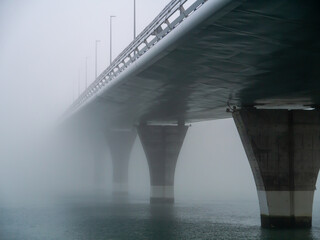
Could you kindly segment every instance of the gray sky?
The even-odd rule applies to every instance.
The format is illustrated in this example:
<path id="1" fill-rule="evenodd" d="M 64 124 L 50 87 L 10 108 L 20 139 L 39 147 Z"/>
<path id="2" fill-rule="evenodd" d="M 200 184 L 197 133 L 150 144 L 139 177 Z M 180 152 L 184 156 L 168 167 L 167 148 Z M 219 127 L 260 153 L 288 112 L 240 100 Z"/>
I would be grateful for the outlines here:
<path id="1" fill-rule="evenodd" d="M 114 22 L 114 58 L 131 42 L 133 35 L 133 0 L 53 0 L 1 0 L 0 5 L 0 77 L 1 81 L 0 108 L 1 123 L 0 150 L 0 198 L 4 199 L 8 196 L 13 196 L 27 186 L 36 189 L 53 186 L 79 185 L 77 176 L 85 180 L 90 178 L 90 173 L 84 173 L 88 177 L 84 179 L 82 169 L 76 158 L 67 163 L 57 159 L 53 161 L 46 158 L 27 158 L 35 154 L 29 149 L 35 149 L 38 137 L 37 132 L 59 117 L 62 112 L 72 103 L 74 91 L 77 97 L 77 80 L 80 72 L 81 92 L 84 88 L 85 56 L 89 56 L 89 84 L 94 79 L 94 57 L 95 39 L 101 40 L 98 51 L 99 73 L 109 64 L 109 15 L 116 15 Z M 178 161 L 175 180 L 175 191 L 177 199 L 189 198 L 194 199 L 252 199 L 257 200 L 254 182 L 250 168 L 237 132 L 232 119 L 194 124 L 189 130 Z M 130 187 L 131 191 L 142 193 L 149 193 L 149 176 L 147 163 L 139 140 L 137 140 L 131 157 L 129 178 L 134 183 Z M 137 30 L 139 34 L 170 0 L 137 0 Z M 106 180 L 111 184 L 111 162 L 106 160 Z M 33 184 L 40 179 L 45 179 L 42 186 Z M 320 200 L 319 192 L 316 192 L 315 200 Z M 91 162 L 86 162 L 88 167 Z"/>

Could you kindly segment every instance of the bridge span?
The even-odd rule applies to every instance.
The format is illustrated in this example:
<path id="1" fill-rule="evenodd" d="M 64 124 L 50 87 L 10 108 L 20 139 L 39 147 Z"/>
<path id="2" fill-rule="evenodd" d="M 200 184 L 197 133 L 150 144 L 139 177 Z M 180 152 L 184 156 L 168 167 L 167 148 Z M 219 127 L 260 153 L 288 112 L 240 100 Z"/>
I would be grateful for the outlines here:
<path id="1" fill-rule="evenodd" d="M 89 119 L 89 126 L 105 131 L 113 160 L 115 191 L 124 194 L 127 190 L 127 176 L 130 151 L 137 131 L 144 148 L 149 166 L 151 186 L 151 202 L 174 202 L 174 175 L 176 163 L 189 123 L 201 121 L 233 117 L 237 127 L 251 166 L 257 188 L 261 214 L 261 223 L 263 227 L 311 227 L 313 196 L 320 165 L 320 113 L 318 109 L 320 88 L 320 40 L 320 4 L 315 0 L 308 1 L 294 0 L 173 0 L 165 8 L 82 94 L 67 111 L 66 119 Z"/>

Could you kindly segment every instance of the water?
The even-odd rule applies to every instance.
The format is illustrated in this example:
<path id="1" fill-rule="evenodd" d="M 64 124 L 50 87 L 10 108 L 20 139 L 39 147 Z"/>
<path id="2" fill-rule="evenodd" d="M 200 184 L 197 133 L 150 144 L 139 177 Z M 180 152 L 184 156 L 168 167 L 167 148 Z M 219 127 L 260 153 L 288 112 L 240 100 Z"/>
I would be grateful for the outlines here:
<path id="1" fill-rule="evenodd" d="M 68 240 L 102 240 L 132 239 L 136 240 L 143 239 L 164 239 L 168 240 L 175 239 L 270 239 L 288 239 L 292 240 L 299 239 L 320 239 L 320 204 L 315 202 L 314 211 L 313 228 L 308 230 L 266 230 L 260 228 L 259 209 L 256 201 L 237 201 L 187 202 L 179 202 L 172 206 L 150 205 L 145 201 L 133 201 L 123 204 L 115 204 L 105 200 L 101 200 L 89 203 L 78 199 L 46 207 L 4 208 L 0 209 L 0 240 L 47 240 L 51 239 Z"/>

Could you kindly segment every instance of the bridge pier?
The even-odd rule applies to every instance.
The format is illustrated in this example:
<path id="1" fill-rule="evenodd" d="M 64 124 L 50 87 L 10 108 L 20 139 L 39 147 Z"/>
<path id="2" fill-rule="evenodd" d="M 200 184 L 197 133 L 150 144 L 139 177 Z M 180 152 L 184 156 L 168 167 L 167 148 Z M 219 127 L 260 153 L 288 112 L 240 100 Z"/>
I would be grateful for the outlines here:
<path id="1" fill-rule="evenodd" d="M 99 193 L 104 192 L 105 184 L 104 185 L 105 179 L 105 154 L 102 150 L 104 149 L 102 148 L 96 148 L 94 149 L 93 150 L 94 169 L 94 184 L 96 189 L 96 193 Z"/>
<path id="2" fill-rule="evenodd" d="M 233 113 L 233 117 L 238 130 L 251 167 L 257 188 L 260 207 L 261 219 L 261 226 L 267 228 L 290 228 L 311 227 L 312 223 L 312 217 L 313 197 L 320 164 L 320 112 L 315 110 L 310 111 L 296 110 L 270 110 L 242 109 Z"/>
<path id="3" fill-rule="evenodd" d="M 174 176 L 177 159 L 185 137 L 188 127 L 183 124 L 179 124 L 176 126 L 170 126 L 140 125 L 138 128 L 138 133 L 147 158 L 149 168 L 151 188 L 150 189 L 150 203 L 174 203 Z"/>
<path id="4" fill-rule="evenodd" d="M 136 131 L 132 130 L 124 130 L 118 129 L 120 130 L 112 130 L 107 132 L 107 140 L 109 147 L 111 155 L 113 167 L 113 194 L 115 198 L 120 198 L 128 195 L 128 174 L 129 160 L 131 151 L 134 141 L 136 137 Z"/>

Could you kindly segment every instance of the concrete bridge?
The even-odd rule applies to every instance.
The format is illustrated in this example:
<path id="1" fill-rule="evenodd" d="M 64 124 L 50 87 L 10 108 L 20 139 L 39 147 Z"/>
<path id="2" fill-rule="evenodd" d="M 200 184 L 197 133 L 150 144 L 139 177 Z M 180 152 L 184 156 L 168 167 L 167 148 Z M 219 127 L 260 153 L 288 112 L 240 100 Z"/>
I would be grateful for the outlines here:
<path id="1" fill-rule="evenodd" d="M 115 192 L 126 193 L 128 181 L 128 162 L 131 149 L 137 133 L 142 143 L 149 166 L 151 186 L 150 202 L 174 202 L 174 177 L 176 162 L 188 128 L 188 123 L 233 117 L 250 163 L 257 188 L 261 214 L 261 226 L 266 227 L 311 227 L 313 196 L 320 164 L 320 112 L 318 108 L 320 101 L 320 40 L 320 9 L 318 1 L 284 0 L 173 0 L 165 8 L 150 24 L 112 63 L 82 94 L 66 112 L 65 119 L 69 122 L 76 119 L 86 122 L 86 127 L 105 132 L 113 160 Z"/>

